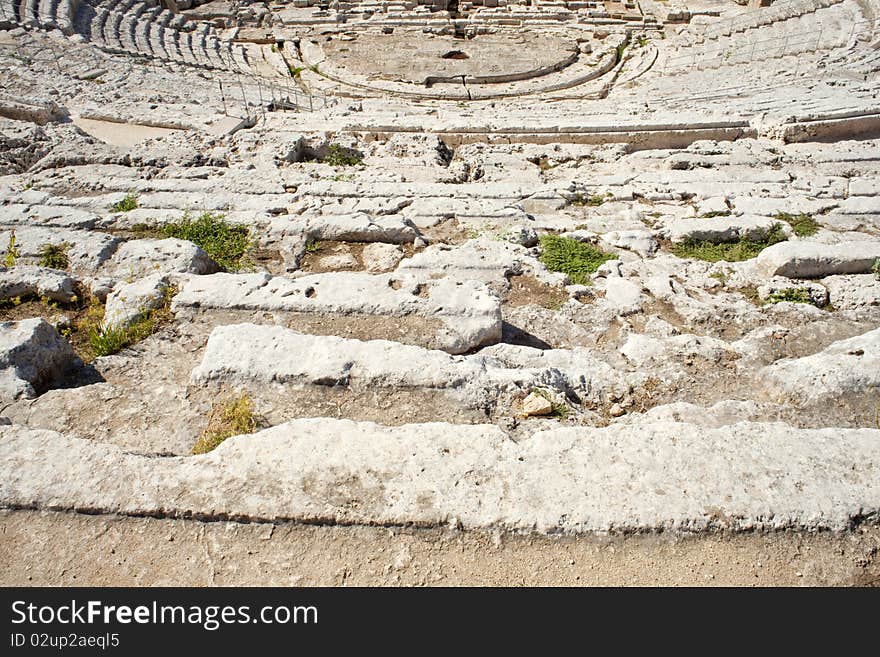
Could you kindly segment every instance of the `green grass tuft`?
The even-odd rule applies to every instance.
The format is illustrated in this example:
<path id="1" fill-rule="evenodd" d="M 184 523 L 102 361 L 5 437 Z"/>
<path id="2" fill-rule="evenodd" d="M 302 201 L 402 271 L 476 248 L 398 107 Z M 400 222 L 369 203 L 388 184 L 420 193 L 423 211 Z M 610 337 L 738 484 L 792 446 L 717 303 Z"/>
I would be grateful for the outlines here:
<path id="1" fill-rule="evenodd" d="M 363 158 L 357 153 L 344 148 L 337 144 L 331 144 L 328 149 L 327 154 L 323 157 L 321 161 L 326 164 L 333 166 L 356 166 L 363 163 Z"/>
<path id="2" fill-rule="evenodd" d="M 787 288 L 771 294 L 768 298 L 768 302 L 773 303 L 787 302 L 808 304 L 815 305 L 814 301 L 807 290 L 795 288 Z"/>
<path id="3" fill-rule="evenodd" d="M 580 206 L 597 207 L 613 199 L 613 194 L 609 192 L 604 195 L 600 195 L 598 194 L 585 197 L 580 194 L 578 194 L 570 201 L 573 206 Z"/>
<path id="4" fill-rule="evenodd" d="M 128 193 L 123 199 L 111 205 L 109 209 L 113 212 L 129 212 L 139 207 L 138 201 L 136 195 L 133 193 Z"/>
<path id="5" fill-rule="evenodd" d="M 160 228 L 161 235 L 191 241 L 201 248 L 224 270 L 235 273 L 252 265 L 246 254 L 251 245 L 250 234 L 247 227 L 230 223 L 225 220 L 225 215 L 204 212 L 194 220 L 186 212 L 180 222 L 166 224 Z"/>
<path id="6" fill-rule="evenodd" d="M 215 405 L 212 409 L 207 427 L 191 451 L 195 454 L 205 454 L 216 448 L 225 440 L 233 436 L 253 433 L 259 424 L 258 420 L 254 412 L 254 403 L 248 394 L 244 393 L 239 396 L 228 401 Z"/>
<path id="7" fill-rule="evenodd" d="M 756 240 L 742 239 L 736 242 L 724 243 L 718 243 L 688 239 L 672 245 L 670 250 L 676 256 L 682 258 L 688 258 L 714 262 L 724 261 L 729 262 L 737 262 L 747 260 L 755 257 L 763 250 L 772 245 L 786 240 L 787 238 L 780 224 L 774 224 L 761 239 Z"/>
<path id="8" fill-rule="evenodd" d="M 580 242 L 571 238 L 565 238 L 554 235 L 545 235 L 540 238 L 541 255 L 539 259 L 550 271 L 559 272 L 567 274 L 573 283 L 587 285 L 590 281 L 590 275 L 594 273 L 603 262 L 616 258 L 615 256 L 604 252 L 592 245 Z"/>
<path id="9" fill-rule="evenodd" d="M 112 355 L 144 339 L 156 331 L 161 322 L 170 318 L 170 303 L 177 291 L 173 286 L 166 290 L 164 301 L 160 307 L 143 311 L 134 322 L 127 326 L 104 327 L 103 322 L 105 308 L 94 298 L 82 318 L 76 324 L 76 331 L 86 336 L 88 346 L 84 351 L 83 358 L 88 361 L 98 357 Z"/>
<path id="10" fill-rule="evenodd" d="M 71 245 L 65 242 L 58 244 L 45 244 L 40 248 L 39 257 L 39 266 L 60 270 L 66 270 L 69 265 L 68 251 Z"/>
<path id="11" fill-rule="evenodd" d="M 89 332 L 88 338 L 91 349 L 95 357 L 106 356 L 117 353 L 123 349 L 144 339 L 154 332 L 156 325 L 156 320 L 152 313 L 148 312 L 142 314 L 135 322 L 128 326 L 113 327 L 104 329 L 96 328 Z"/>
<path id="12" fill-rule="evenodd" d="M 780 212 L 775 217 L 778 221 L 783 221 L 789 224 L 797 237 L 807 237 L 815 234 L 822 225 L 815 221 L 811 215 L 803 213 L 793 215 L 788 213 Z"/>

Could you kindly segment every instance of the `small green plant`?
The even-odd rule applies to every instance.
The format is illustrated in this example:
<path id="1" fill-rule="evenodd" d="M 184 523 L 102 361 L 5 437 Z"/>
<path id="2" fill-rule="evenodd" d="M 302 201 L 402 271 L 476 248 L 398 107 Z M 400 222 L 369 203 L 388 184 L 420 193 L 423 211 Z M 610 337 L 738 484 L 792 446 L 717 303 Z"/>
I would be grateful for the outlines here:
<path id="1" fill-rule="evenodd" d="M 290 65 L 289 68 L 290 73 L 294 78 L 298 79 L 301 77 L 301 73 L 307 68 L 303 66 L 296 66 Z"/>
<path id="2" fill-rule="evenodd" d="M 144 339 L 156 331 L 161 321 L 169 317 L 171 301 L 177 290 L 170 286 L 166 291 L 163 303 L 157 308 L 145 310 L 130 324 L 108 327 L 104 326 L 104 306 L 93 298 L 83 316 L 76 324 L 75 329 L 87 337 L 87 353 L 83 355 L 86 360 L 97 357 L 111 355 Z"/>
<path id="3" fill-rule="evenodd" d="M 39 265 L 45 267 L 53 269 L 64 270 L 68 268 L 69 264 L 68 251 L 71 245 L 68 243 L 64 242 L 59 244 L 45 244 L 40 248 L 39 257 Z"/>
<path id="4" fill-rule="evenodd" d="M 88 335 L 89 344 L 95 357 L 106 356 L 117 353 L 123 349 L 144 339 L 153 333 L 157 324 L 152 312 L 146 312 L 140 315 L 131 325 L 93 329 Z"/>
<path id="5" fill-rule="evenodd" d="M 639 35 L 636 40 L 636 43 L 638 47 L 644 47 L 648 44 L 648 40 L 646 36 L 644 35 Z"/>
<path id="6" fill-rule="evenodd" d="M 768 302 L 773 303 L 788 302 L 816 305 L 808 290 L 795 288 L 786 288 L 771 294 L 768 298 Z"/>
<path id="7" fill-rule="evenodd" d="M 111 205 L 109 209 L 113 212 L 119 213 L 132 211 L 139 206 L 136 194 L 130 192 L 126 194 L 124 198 Z"/>
<path id="8" fill-rule="evenodd" d="M 333 166 L 356 166 L 363 163 L 362 156 L 355 152 L 348 150 L 337 144 L 331 144 L 328 148 L 326 155 L 322 159 L 323 163 Z"/>
<path id="9" fill-rule="evenodd" d="M 575 206 L 584 206 L 595 207 L 600 206 L 613 198 L 613 194 L 609 192 L 604 195 L 592 195 L 585 197 L 578 193 L 571 201 L 571 204 Z"/>
<path id="10" fill-rule="evenodd" d="M 21 305 L 22 301 L 21 296 L 15 296 L 13 297 L 0 298 L 0 309 L 7 309 Z"/>
<path id="11" fill-rule="evenodd" d="M 571 238 L 565 238 L 554 235 L 546 235 L 539 238 L 541 253 L 539 259 L 549 270 L 567 274 L 573 283 L 587 285 L 590 281 L 590 275 L 594 273 L 604 261 L 615 259 L 613 255 L 604 252 L 591 244 L 583 243 Z"/>
<path id="12" fill-rule="evenodd" d="M 672 253 L 678 257 L 696 259 L 711 262 L 725 261 L 730 262 L 737 262 L 747 260 L 755 257 L 763 250 L 772 245 L 786 240 L 787 238 L 780 224 L 774 224 L 765 234 L 756 240 L 742 239 L 736 242 L 718 243 L 688 239 L 682 241 L 671 246 Z"/>
<path id="13" fill-rule="evenodd" d="M 158 226 L 154 224 L 140 222 L 134 224 L 129 228 L 130 232 L 140 237 L 147 238 L 159 238 L 163 236 Z"/>
<path id="14" fill-rule="evenodd" d="M 246 392 L 228 401 L 214 405 L 209 418 L 208 425 L 192 449 L 192 454 L 204 454 L 213 450 L 227 439 L 234 436 L 253 433 L 259 427 L 259 422 L 255 414 L 253 401 Z"/>
<path id="15" fill-rule="evenodd" d="M 778 212 L 775 218 L 780 221 L 783 221 L 790 225 L 795 235 L 799 237 L 805 237 L 810 236 L 816 233 L 820 227 L 819 223 L 815 221 L 811 215 L 803 213 L 793 215 L 788 213 Z"/>
<path id="16" fill-rule="evenodd" d="M 569 416 L 570 410 L 566 405 L 555 401 L 554 397 L 547 389 L 537 388 L 533 391 L 551 403 L 551 411 L 548 416 L 558 419 L 565 419 Z"/>
<path id="17" fill-rule="evenodd" d="M 620 62 L 622 59 L 628 44 L 627 42 L 623 42 L 616 47 L 616 62 Z"/>
<path id="18" fill-rule="evenodd" d="M 872 267 L 872 272 L 877 279 L 880 280 L 880 258 L 874 260 Z"/>
<path id="19" fill-rule="evenodd" d="M 705 213 L 701 215 L 701 218 L 713 218 L 723 216 L 728 216 L 731 214 L 730 210 L 716 210 L 710 211 Z"/>
<path id="20" fill-rule="evenodd" d="M 306 253 L 316 253 L 320 251 L 322 247 L 321 242 L 316 240 L 312 238 L 308 238 L 306 242 L 305 249 Z"/>
<path id="21" fill-rule="evenodd" d="M 234 272 L 247 268 L 251 265 L 246 253 L 251 244 L 249 231 L 247 227 L 230 223 L 225 219 L 225 215 L 204 212 L 194 219 L 186 212 L 180 222 L 164 224 L 159 230 L 163 236 L 191 241 L 201 248 L 224 270 Z"/>
<path id="22" fill-rule="evenodd" d="M 10 231 L 4 263 L 7 268 L 14 267 L 16 261 L 20 254 L 16 242 L 16 235 L 14 229 Z"/>
<path id="23" fill-rule="evenodd" d="M 719 281 L 720 284 L 724 287 L 726 287 L 729 280 L 730 270 L 721 270 L 710 273 L 709 276 Z"/>

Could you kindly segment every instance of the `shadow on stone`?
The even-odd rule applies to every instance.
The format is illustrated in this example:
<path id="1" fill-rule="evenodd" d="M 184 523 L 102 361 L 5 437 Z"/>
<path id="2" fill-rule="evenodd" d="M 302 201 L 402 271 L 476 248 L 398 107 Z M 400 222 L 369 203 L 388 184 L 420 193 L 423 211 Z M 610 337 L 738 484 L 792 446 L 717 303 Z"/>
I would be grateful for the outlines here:
<path id="1" fill-rule="evenodd" d="M 539 349 L 551 349 L 552 345 L 529 333 L 507 322 L 502 322 L 502 342 L 509 344 L 532 347 Z"/>

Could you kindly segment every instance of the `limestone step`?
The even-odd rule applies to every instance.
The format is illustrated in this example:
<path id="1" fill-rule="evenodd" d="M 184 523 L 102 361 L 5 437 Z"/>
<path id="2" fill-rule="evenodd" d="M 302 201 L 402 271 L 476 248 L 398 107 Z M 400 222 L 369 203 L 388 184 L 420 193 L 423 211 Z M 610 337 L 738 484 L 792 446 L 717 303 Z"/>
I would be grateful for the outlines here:
<path id="1" fill-rule="evenodd" d="M 780 423 L 741 422 L 724 428 L 670 421 L 647 421 L 603 427 L 562 427 L 540 430 L 516 443 L 493 425 L 413 424 L 394 427 L 325 418 L 296 419 L 249 436 L 230 438 L 208 455 L 175 457 L 137 455 L 111 444 L 18 425 L 0 426 L 0 479 L 5 482 L 0 503 L 9 508 L 87 510 L 104 514 L 277 522 L 290 521 L 391 526 L 448 526 L 452 517 L 459 528 L 563 534 L 596 533 L 658 533 L 710 531 L 847 531 L 855 518 L 877 515 L 880 503 L 876 462 L 877 429 L 799 429 Z"/>
<path id="2" fill-rule="evenodd" d="M 399 331 L 398 341 L 455 353 L 464 353 L 481 346 L 499 341 L 501 337 L 501 317 L 499 301 L 484 285 L 471 281 L 464 283 L 442 280 L 423 281 L 389 274 L 368 274 L 351 272 L 306 275 L 293 279 L 262 274 L 218 274 L 186 278 L 173 302 L 172 311 L 196 318 L 207 312 L 273 313 L 285 317 L 300 317 L 307 322 L 309 317 L 321 317 L 326 331 L 334 317 L 361 339 L 388 337 L 391 331 Z M 372 321 L 353 324 L 346 318 L 367 317 Z"/>

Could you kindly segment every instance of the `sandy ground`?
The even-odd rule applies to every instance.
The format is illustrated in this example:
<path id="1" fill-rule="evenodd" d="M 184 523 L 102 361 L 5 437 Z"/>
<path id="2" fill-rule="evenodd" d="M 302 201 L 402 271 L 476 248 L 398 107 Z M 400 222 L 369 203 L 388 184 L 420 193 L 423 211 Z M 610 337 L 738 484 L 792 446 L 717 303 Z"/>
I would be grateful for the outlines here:
<path id="1" fill-rule="evenodd" d="M 253 524 L 81 515 L 72 512 L 0 511 L 0 585 L 371 585 L 757 585 L 880 585 L 880 526 L 864 526 L 844 534 L 773 533 L 769 534 L 717 534 L 685 537 L 655 536 L 554 538 L 503 535 L 445 529 L 396 529 L 364 527 Z"/>
<path id="2" fill-rule="evenodd" d="M 79 117 L 75 117 L 72 122 L 88 134 L 106 143 L 116 146 L 129 148 L 147 140 L 166 136 L 180 131 L 173 129 L 129 123 L 120 123 Z"/>

